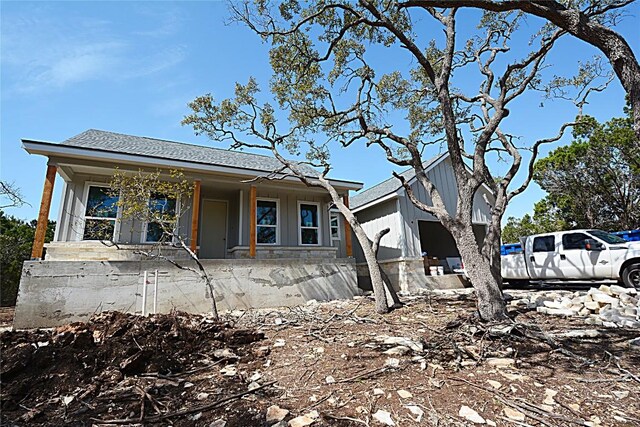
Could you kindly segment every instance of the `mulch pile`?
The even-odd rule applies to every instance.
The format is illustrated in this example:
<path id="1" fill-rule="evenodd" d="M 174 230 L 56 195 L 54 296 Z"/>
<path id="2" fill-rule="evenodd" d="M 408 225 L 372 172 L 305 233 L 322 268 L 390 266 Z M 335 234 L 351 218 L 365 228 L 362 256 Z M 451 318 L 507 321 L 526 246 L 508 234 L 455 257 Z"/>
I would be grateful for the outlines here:
<path id="1" fill-rule="evenodd" d="M 220 411 L 239 394 L 247 393 L 247 385 L 241 375 L 227 376 L 219 374 L 220 369 L 238 362 L 248 362 L 265 355 L 256 349 L 265 335 L 254 330 L 232 328 L 229 323 L 215 321 L 206 317 L 177 312 L 169 314 L 144 317 L 116 312 L 107 312 L 94 316 L 88 323 L 73 323 L 51 331 L 26 331 L 4 332 L 0 336 L 2 354 L 0 360 L 2 425 L 58 425 L 62 422 L 77 425 L 89 425 L 102 423 L 168 422 L 174 417 L 179 417 L 185 425 L 190 425 L 203 414 L 198 408 L 208 406 L 206 415 L 215 419 L 217 407 Z M 187 381 L 203 371 L 216 372 L 210 379 L 207 392 Z M 240 409 L 236 425 L 244 425 L 243 418 L 251 415 Z M 258 389 L 250 392 L 258 394 L 264 390 Z"/>

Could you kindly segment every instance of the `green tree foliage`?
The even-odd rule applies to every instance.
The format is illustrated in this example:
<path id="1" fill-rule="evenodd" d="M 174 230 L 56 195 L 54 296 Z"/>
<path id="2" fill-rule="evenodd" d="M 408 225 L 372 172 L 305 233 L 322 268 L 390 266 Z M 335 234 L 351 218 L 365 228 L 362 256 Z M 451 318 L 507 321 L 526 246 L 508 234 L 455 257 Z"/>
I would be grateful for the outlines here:
<path id="1" fill-rule="evenodd" d="M 0 209 L 0 273 L 1 293 L 0 297 L 2 306 L 11 306 L 15 304 L 23 263 L 25 261 L 30 259 L 35 230 L 37 221 L 33 219 L 30 223 L 12 216 L 8 216 Z M 55 227 L 55 222 L 49 220 L 47 231 L 45 238 L 45 242 L 50 242 L 53 238 Z"/>
<path id="2" fill-rule="evenodd" d="M 565 221 L 559 214 L 558 210 L 549 202 L 548 198 L 544 198 L 534 205 L 534 212 L 533 216 L 526 214 L 521 218 L 509 217 L 502 231 L 502 241 L 505 243 L 517 243 L 521 237 L 537 234 L 567 229 L 568 225 Z"/>
<path id="3" fill-rule="evenodd" d="M 459 21 L 456 6 L 446 11 L 412 2 L 323 0 L 319 2 L 246 0 L 229 3 L 233 20 L 246 24 L 269 44 L 272 72 L 270 91 L 277 104 L 270 105 L 254 80 L 236 87 L 235 97 L 217 102 L 209 95 L 198 97 L 190 105 L 194 113 L 182 121 L 215 140 L 231 142 L 231 148 L 250 147 L 272 150 L 285 149 L 294 154 L 305 152 L 310 163 L 327 165 L 333 147 L 365 144 L 381 150 L 392 164 L 413 168 L 417 182 L 430 197 L 429 205 L 416 198 L 410 183 L 398 175 L 415 207 L 436 217 L 453 236 L 478 298 L 479 315 L 486 320 L 504 319 L 506 311 L 501 292 L 499 247 L 502 217 L 510 200 L 525 190 L 531 179 L 530 171 L 542 146 L 559 140 L 572 123 L 561 124 L 556 135 L 521 144 L 503 120 L 513 112 L 521 95 L 537 93 L 545 99 L 566 99 L 581 108 L 590 92 L 603 90 L 612 77 L 599 59 L 580 63 L 576 76 L 554 76 L 547 70 L 546 57 L 568 30 L 540 22 L 524 22 L 525 14 L 516 10 L 499 13 L 489 12 Z M 424 159 L 445 147 L 448 151 L 459 199 L 453 213 L 424 169 Z M 485 185 L 496 195 L 486 239 L 478 243 L 472 229 L 473 202 L 479 189 Z M 492 163 L 498 155 L 503 162 L 500 180 Z M 588 17 L 606 16 L 610 10 L 598 9 Z M 528 172 L 523 180 L 514 180 L 523 168 Z"/>
<path id="4" fill-rule="evenodd" d="M 592 117 L 584 117 L 582 124 L 574 129 L 574 142 L 566 146 L 560 147 L 550 153 L 548 157 L 540 160 L 535 166 L 534 179 L 548 194 L 547 203 L 549 207 L 555 210 L 566 226 L 574 228 L 601 228 L 607 230 L 634 229 L 640 227 L 640 142 L 633 131 L 631 117 L 615 118 L 603 124 L 599 123 Z"/>

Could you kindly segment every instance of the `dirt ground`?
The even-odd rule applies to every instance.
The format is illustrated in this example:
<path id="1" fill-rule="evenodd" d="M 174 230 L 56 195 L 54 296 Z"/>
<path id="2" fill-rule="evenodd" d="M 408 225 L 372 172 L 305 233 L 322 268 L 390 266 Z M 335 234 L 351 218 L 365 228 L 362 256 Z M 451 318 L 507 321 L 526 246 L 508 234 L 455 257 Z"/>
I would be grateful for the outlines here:
<path id="1" fill-rule="evenodd" d="M 489 326 L 475 321 L 472 294 L 437 294 L 404 298 L 405 306 L 387 315 L 376 315 L 372 300 L 366 297 L 279 310 L 233 312 L 217 322 L 206 317 L 176 313 L 143 317 L 105 312 L 85 324 L 71 324 L 53 331 L 5 332 L 1 334 L 2 425 L 92 425 L 265 426 L 267 410 L 273 404 L 284 410 L 269 422 L 274 425 L 286 413 L 279 425 L 338 426 L 473 426 L 472 417 L 497 426 L 640 426 L 640 349 L 628 342 L 640 335 L 637 329 L 594 329 L 578 318 L 553 317 L 520 308 L 510 308 L 512 322 Z"/>

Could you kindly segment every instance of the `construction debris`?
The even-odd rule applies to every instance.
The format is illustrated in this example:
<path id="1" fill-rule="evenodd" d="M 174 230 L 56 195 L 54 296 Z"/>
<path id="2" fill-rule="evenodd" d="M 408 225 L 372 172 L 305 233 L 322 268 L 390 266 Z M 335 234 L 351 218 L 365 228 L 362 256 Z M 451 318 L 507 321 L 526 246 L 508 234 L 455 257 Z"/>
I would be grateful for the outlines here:
<path id="1" fill-rule="evenodd" d="M 518 293 L 512 291 L 509 295 L 514 296 L 509 305 L 516 307 L 520 306 L 536 310 L 541 313 L 562 316 L 583 317 L 588 324 L 599 326 L 613 327 L 640 328 L 640 300 L 637 289 L 627 288 L 616 285 L 602 285 L 598 288 L 591 288 L 587 291 L 578 291 L 574 292 L 558 291 L 538 292 L 534 294 L 529 293 L 520 298 L 515 297 Z"/>
<path id="2" fill-rule="evenodd" d="M 499 324 L 478 322 L 473 295 L 467 291 L 403 296 L 404 307 L 379 316 L 370 297 L 278 309 L 237 311 L 222 315 L 223 321 L 181 313 L 144 317 L 114 313 L 101 314 L 86 324 L 71 324 L 54 331 L 6 332 L 0 335 L 1 425 L 159 425 L 216 427 L 367 426 L 470 426 L 483 419 L 486 425 L 590 425 L 611 426 L 640 425 L 640 356 L 637 329 L 588 326 L 579 316 L 548 316 L 522 304 L 509 306 L 509 319 Z M 542 292 L 518 293 L 518 299 L 535 300 Z M 562 297 L 574 294 L 558 292 Z"/>

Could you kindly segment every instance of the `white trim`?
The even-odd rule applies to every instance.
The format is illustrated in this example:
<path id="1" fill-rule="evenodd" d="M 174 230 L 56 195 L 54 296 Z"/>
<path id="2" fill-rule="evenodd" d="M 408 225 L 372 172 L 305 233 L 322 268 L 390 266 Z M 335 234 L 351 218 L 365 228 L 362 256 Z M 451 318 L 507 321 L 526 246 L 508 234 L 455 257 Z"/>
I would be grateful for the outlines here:
<path id="1" fill-rule="evenodd" d="M 393 199 L 398 197 L 397 191 L 396 191 L 367 203 L 356 208 L 352 209 L 352 213 L 356 213 L 363 210 L 376 205 L 385 201 Z"/>
<path id="2" fill-rule="evenodd" d="M 84 234 L 87 218 L 86 214 L 89 192 L 89 187 L 93 186 L 96 187 L 102 187 L 111 188 L 108 182 L 90 181 L 85 181 L 84 186 L 82 212 L 82 231 L 78 235 L 80 241 L 102 241 L 100 240 L 96 240 L 84 239 Z M 114 230 L 112 238 L 112 242 L 118 242 L 120 232 L 121 220 L 121 210 L 118 206 L 117 209 L 116 218 L 96 217 L 88 217 L 89 219 L 108 220 L 114 220 Z"/>
<path id="3" fill-rule="evenodd" d="M 322 212 L 320 203 L 316 202 L 307 201 L 301 200 L 297 200 L 297 213 L 298 233 L 298 246 L 322 246 L 322 229 L 321 225 L 322 221 L 321 218 Z M 301 210 L 301 204 L 310 205 L 315 205 L 317 208 L 317 227 L 302 227 L 300 214 Z M 302 244 L 302 228 L 309 229 L 314 229 L 317 231 L 318 243 L 314 244 Z"/>
<path id="4" fill-rule="evenodd" d="M 257 201 L 270 201 L 276 203 L 276 243 L 261 243 L 257 242 L 258 235 L 257 228 L 260 227 L 274 227 L 269 225 L 263 225 L 257 224 L 257 214 L 256 217 L 256 245 L 263 246 L 278 246 L 280 243 L 281 217 L 280 214 L 280 199 L 276 198 L 256 197 L 256 214 L 257 212 Z"/>
<path id="5" fill-rule="evenodd" d="M 99 160 L 112 162 L 116 164 L 126 163 L 136 165 L 146 164 L 154 168 L 161 167 L 199 171 L 215 172 L 234 175 L 249 176 L 253 178 L 273 176 L 273 172 L 223 166 L 179 160 L 148 156 L 122 153 L 84 147 L 73 147 L 47 142 L 22 140 L 23 147 L 28 153 L 48 156 L 53 155 L 62 155 L 74 158 Z M 362 183 L 331 179 L 327 180 L 333 185 L 340 188 L 359 190 L 363 188 Z M 279 180 L 300 182 L 299 178 L 281 174 L 277 174 Z"/>
<path id="6" fill-rule="evenodd" d="M 243 190 L 239 190 L 239 207 L 238 228 L 238 244 L 240 245 L 242 244 L 243 230 Z"/>
<path id="7" fill-rule="evenodd" d="M 200 225 L 198 228 L 198 236 L 199 248 L 202 244 L 202 225 L 204 222 L 204 202 L 207 201 L 216 202 L 225 204 L 225 225 L 224 248 L 223 259 L 226 259 L 226 255 L 228 251 L 229 224 L 229 201 L 222 199 L 202 198 L 201 204 L 200 215 L 199 222 L 200 220 Z"/>
<path id="8" fill-rule="evenodd" d="M 341 241 L 342 239 L 341 223 L 340 218 L 342 216 L 340 212 L 336 210 L 330 208 L 329 213 L 329 238 L 330 238 L 332 242 L 337 241 Z M 333 214 L 335 216 L 337 220 L 337 229 L 338 233 L 337 237 L 333 237 L 332 233 L 332 229 L 333 227 L 331 223 Z"/>
<path id="9" fill-rule="evenodd" d="M 56 242 L 60 240 L 60 235 L 63 228 L 67 229 L 63 224 L 63 217 L 69 197 L 68 192 L 68 188 L 67 181 L 63 179 L 62 198 L 59 206 L 59 210 L 57 218 L 57 224 L 55 228 L 54 233 L 53 241 Z"/>

